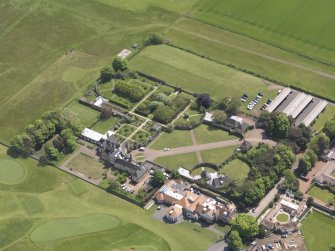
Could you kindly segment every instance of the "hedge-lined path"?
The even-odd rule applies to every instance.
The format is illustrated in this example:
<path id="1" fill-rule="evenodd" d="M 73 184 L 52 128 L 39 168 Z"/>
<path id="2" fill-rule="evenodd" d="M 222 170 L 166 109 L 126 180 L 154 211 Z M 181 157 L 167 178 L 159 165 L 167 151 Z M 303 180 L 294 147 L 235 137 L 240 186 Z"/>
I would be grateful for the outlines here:
<path id="1" fill-rule="evenodd" d="M 157 86 L 154 86 L 154 89 L 150 92 L 143 98 L 142 99 L 142 100 L 135 105 L 130 111 L 130 112 L 134 112 L 140 104 L 141 104 L 156 91 L 158 88 Z"/>

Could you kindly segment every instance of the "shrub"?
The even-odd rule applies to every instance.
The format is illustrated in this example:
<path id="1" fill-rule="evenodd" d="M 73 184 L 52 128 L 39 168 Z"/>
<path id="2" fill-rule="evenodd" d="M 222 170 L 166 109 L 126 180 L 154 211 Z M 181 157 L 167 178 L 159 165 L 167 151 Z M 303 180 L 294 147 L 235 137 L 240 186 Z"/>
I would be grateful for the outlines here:
<path id="1" fill-rule="evenodd" d="M 157 121 L 164 123 L 168 123 L 173 119 L 175 115 L 175 111 L 169 107 L 167 106 L 161 106 L 157 108 L 154 113 L 154 119 Z"/>

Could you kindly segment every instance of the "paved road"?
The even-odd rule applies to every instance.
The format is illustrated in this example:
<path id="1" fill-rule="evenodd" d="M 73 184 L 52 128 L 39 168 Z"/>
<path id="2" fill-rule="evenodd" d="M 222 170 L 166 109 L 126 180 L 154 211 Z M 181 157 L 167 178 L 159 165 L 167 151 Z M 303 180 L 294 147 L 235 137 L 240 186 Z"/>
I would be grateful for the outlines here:
<path id="1" fill-rule="evenodd" d="M 257 218 L 261 215 L 264 210 L 275 197 L 275 196 L 278 192 L 278 185 L 282 183 L 284 179 L 282 178 L 270 192 L 261 200 L 259 204 L 255 210 L 255 212 L 249 211 L 249 213 L 248 214 L 256 218 Z"/>

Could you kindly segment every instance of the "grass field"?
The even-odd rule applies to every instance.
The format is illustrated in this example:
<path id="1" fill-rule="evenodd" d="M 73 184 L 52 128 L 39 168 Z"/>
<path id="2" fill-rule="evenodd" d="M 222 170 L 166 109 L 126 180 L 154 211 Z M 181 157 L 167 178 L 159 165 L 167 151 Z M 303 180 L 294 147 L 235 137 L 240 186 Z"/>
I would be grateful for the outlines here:
<path id="1" fill-rule="evenodd" d="M 237 66 L 282 82 L 293 85 L 326 97 L 333 99 L 335 92 L 335 88 L 333 84 L 334 78 L 334 67 L 326 65 L 263 43 L 198 21 L 190 19 L 184 18 L 175 23 L 167 32 L 167 35 L 174 45 L 185 49 L 189 49 L 201 55 L 205 55 L 211 59 L 221 63 L 232 64 Z M 315 85 L 316 81 L 319 84 Z"/>
<path id="2" fill-rule="evenodd" d="M 333 2 L 325 0 L 316 2 L 312 0 L 298 0 L 292 1 L 288 0 L 278 1 L 274 1 L 258 0 L 246 2 L 242 0 L 231 0 L 225 1 L 208 0 L 198 2 L 193 12 L 194 17 L 209 23 L 232 30 L 271 44 L 282 47 L 328 61 L 335 63 L 335 46 L 333 42 L 335 37 L 331 30 L 335 23 L 333 12 L 335 5 Z"/>
<path id="3" fill-rule="evenodd" d="M 330 192 L 326 189 L 323 189 L 316 186 L 313 186 L 308 192 L 308 194 L 314 198 L 315 198 L 324 202 L 327 203 L 331 200 L 335 199 L 335 194 L 334 194 Z"/>
<path id="4" fill-rule="evenodd" d="M 318 212 L 314 211 L 303 220 L 301 228 L 302 234 L 304 235 L 308 250 L 313 251 L 328 251 L 330 246 L 330 245 L 334 244 L 335 223 L 333 219 Z"/>
<path id="5" fill-rule="evenodd" d="M 142 4 L 132 0 L 122 1 L 103 0 L 81 1 L 79 7 L 77 1 L 71 0 L 54 1 L 50 0 L 42 1 L 36 0 L 20 1 L 2 0 L 0 14 L 2 22 L 0 29 L 0 59 L 0 85 L 1 89 L 0 98 L 0 139 L 7 142 L 16 134 L 24 129 L 26 125 L 32 122 L 46 110 L 62 108 L 74 98 L 83 94 L 83 89 L 94 83 L 102 66 L 109 65 L 113 56 L 125 48 L 130 48 L 133 43 L 140 43 L 145 35 L 153 31 L 161 30 L 178 18 L 181 12 L 186 11 L 195 1 L 189 0 L 181 4 L 169 5 L 175 0 L 160 2 L 149 0 Z M 66 54 L 73 47 L 75 51 Z"/>
<path id="6" fill-rule="evenodd" d="M 154 160 L 154 162 L 159 164 L 171 170 L 176 170 L 180 167 L 182 167 L 191 170 L 194 165 L 198 164 L 196 153 L 193 152 L 184 154 L 170 156 L 164 157 L 160 157 Z"/>
<path id="7" fill-rule="evenodd" d="M 112 229 L 119 225 L 119 220 L 113 216 L 105 215 L 100 215 L 96 214 L 96 215 L 74 218 L 62 219 L 50 220 L 36 228 L 31 234 L 32 241 L 40 245 L 66 238 L 75 237 L 86 234 Z"/>
<path id="8" fill-rule="evenodd" d="M 222 168 L 222 172 L 226 175 L 233 180 L 243 180 L 247 177 L 250 170 L 249 166 L 243 162 L 237 159 L 236 159 L 231 162 L 231 163 L 226 165 Z"/>
<path id="9" fill-rule="evenodd" d="M 190 131 L 186 130 L 175 130 L 171 133 L 163 133 L 148 147 L 155 150 L 162 150 L 165 148 L 173 148 L 192 145 L 192 141 Z"/>
<path id="10" fill-rule="evenodd" d="M 94 179 L 96 179 L 100 178 L 104 171 L 104 165 L 96 159 L 90 157 L 83 154 L 80 154 L 73 159 L 71 161 L 67 166 L 68 168 L 72 168 L 74 171 L 79 172 L 85 175 Z"/>
<path id="11" fill-rule="evenodd" d="M 325 123 L 334 117 L 335 111 L 335 106 L 331 105 L 329 105 L 325 108 L 327 109 L 321 113 L 318 118 L 312 126 L 313 129 L 319 132 L 323 129 Z"/>
<path id="12" fill-rule="evenodd" d="M 100 133 L 104 134 L 114 126 L 119 120 L 119 118 L 115 117 L 111 117 L 111 118 L 104 120 L 100 120 L 96 123 L 94 125 L 91 129 Z"/>
<path id="13" fill-rule="evenodd" d="M 206 167 L 200 167 L 192 171 L 192 175 L 199 175 L 204 171 L 206 171 L 210 173 L 216 172 L 218 171 L 212 168 Z"/>
<path id="14" fill-rule="evenodd" d="M 4 250 L 67 250 L 75 251 L 104 250 L 170 251 L 175 250 L 204 250 L 218 239 L 216 234 L 190 222 L 185 222 L 175 225 L 165 224 L 152 218 L 152 213 L 107 193 L 101 189 L 84 182 L 52 167 L 47 166 L 41 167 L 34 161 L 30 159 L 22 159 L 28 171 L 27 178 L 19 184 L 11 186 L 0 184 L 1 195 L 0 200 L 0 210 L 2 218 L 0 220 L 0 248 Z M 73 193 L 73 188 L 83 191 L 78 193 Z M 5 154 L 1 146 L 1 158 Z"/>
<path id="15" fill-rule="evenodd" d="M 213 127 L 205 125 L 201 125 L 193 130 L 198 144 L 203 144 L 228 140 L 237 139 L 237 137 L 233 135 L 231 135 L 226 131 Z"/>
<path id="16" fill-rule="evenodd" d="M 131 69 L 136 69 L 152 75 L 178 86 L 197 93 L 209 93 L 212 97 L 217 99 L 229 96 L 239 97 L 246 92 L 252 96 L 258 92 L 262 92 L 266 95 L 275 91 L 269 90 L 269 85 L 265 83 L 260 79 L 225 66 L 166 45 L 156 46 L 147 47 L 131 60 L 130 65 Z"/>
<path id="17" fill-rule="evenodd" d="M 219 148 L 202 151 L 201 150 L 201 155 L 204 162 L 214 163 L 215 164 L 219 164 L 221 163 L 230 157 L 234 152 L 237 147 L 238 146 L 230 146 L 232 147 Z"/>
<path id="18" fill-rule="evenodd" d="M 101 113 L 97 111 L 88 107 L 77 102 L 74 102 L 72 103 L 64 109 L 64 113 L 69 115 L 70 117 L 79 119 L 81 122 L 85 127 L 89 127 L 93 125 L 99 118 L 100 114 Z"/>

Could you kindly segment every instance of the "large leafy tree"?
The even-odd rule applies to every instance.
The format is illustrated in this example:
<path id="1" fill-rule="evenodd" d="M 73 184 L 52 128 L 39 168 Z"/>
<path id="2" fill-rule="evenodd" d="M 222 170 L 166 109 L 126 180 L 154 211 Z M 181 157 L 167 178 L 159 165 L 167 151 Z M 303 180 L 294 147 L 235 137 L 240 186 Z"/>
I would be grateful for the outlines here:
<path id="1" fill-rule="evenodd" d="M 331 139 L 335 138 L 335 119 L 333 119 L 325 123 L 325 125 L 323 129 L 324 133 Z"/>
<path id="2" fill-rule="evenodd" d="M 152 182 L 154 186 L 159 186 L 161 185 L 165 182 L 166 178 L 162 171 L 158 170 L 155 170 L 152 175 Z"/>
<path id="3" fill-rule="evenodd" d="M 328 147 L 329 145 L 329 141 L 330 141 L 328 137 L 324 133 L 320 133 L 313 138 L 312 139 L 309 145 L 309 148 L 315 152 L 318 156 L 321 156 Z"/>
<path id="4" fill-rule="evenodd" d="M 113 75 L 113 72 L 111 67 L 105 67 L 101 70 L 100 75 L 100 79 L 102 83 L 105 83 L 111 80 Z"/>
<path id="5" fill-rule="evenodd" d="M 281 139 L 286 137 L 291 126 L 290 122 L 288 118 L 285 114 L 281 113 L 279 114 L 278 114 L 275 120 L 275 125 L 274 132 L 273 132 L 275 137 Z"/>
<path id="6" fill-rule="evenodd" d="M 116 71 L 123 71 L 127 69 L 127 62 L 126 60 L 119 57 L 117 57 L 113 60 L 112 65 L 113 69 Z"/>
<path id="7" fill-rule="evenodd" d="M 249 215 L 242 213 L 243 214 L 239 214 L 232 222 L 232 229 L 237 231 L 241 237 L 248 238 L 252 237 L 258 234 L 259 232 L 259 227 L 255 218 Z"/>
<path id="8" fill-rule="evenodd" d="M 211 103 L 211 99 L 209 95 L 210 94 L 198 94 L 197 96 L 197 100 L 196 100 L 198 104 L 198 105 L 202 106 L 207 109 L 208 108 L 210 107 Z"/>
<path id="9" fill-rule="evenodd" d="M 243 246 L 243 244 L 239 234 L 237 231 L 233 230 L 230 234 L 227 240 L 228 245 L 230 249 L 234 250 L 238 250 L 242 248 Z"/>

